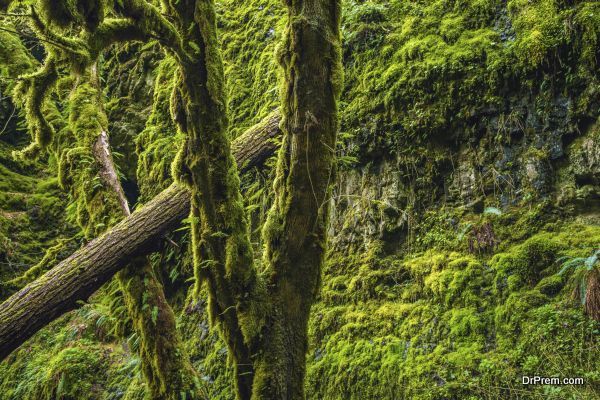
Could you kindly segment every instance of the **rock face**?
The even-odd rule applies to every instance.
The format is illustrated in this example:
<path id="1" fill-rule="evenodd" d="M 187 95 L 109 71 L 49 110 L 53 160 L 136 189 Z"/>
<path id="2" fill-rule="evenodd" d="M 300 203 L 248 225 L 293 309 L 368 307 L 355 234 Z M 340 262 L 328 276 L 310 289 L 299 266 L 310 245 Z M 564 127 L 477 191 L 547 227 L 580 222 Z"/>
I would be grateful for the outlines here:
<path id="1" fill-rule="evenodd" d="M 589 128 L 587 134 L 577 139 L 570 145 L 569 158 L 570 169 L 574 178 L 578 185 L 596 185 L 600 184 L 600 125 L 597 124 Z"/>
<path id="2" fill-rule="evenodd" d="M 559 95 L 542 114 L 535 109 L 535 98 L 530 97 L 528 103 L 516 94 L 505 109 L 473 116 L 474 120 L 480 121 L 472 138 L 468 142 L 446 143 L 436 147 L 430 146 L 409 148 L 404 150 L 394 149 L 383 156 L 340 173 L 332 201 L 334 210 L 331 232 L 336 248 L 365 248 L 375 241 L 383 241 L 395 248 L 401 248 L 403 243 L 411 237 L 411 221 L 415 224 L 425 212 L 448 206 L 461 208 L 480 215 L 486 206 L 513 207 L 545 199 L 565 204 L 586 201 L 591 208 L 597 207 L 600 166 L 600 130 L 597 125 L 576 125 L 569 119 L 568 110 L 573 101 Z M 466 132 L 456 132 L 455 136 L 460 140 Z M 359 143 L 348 146 L 360 147 Z"/>
<path id="3" fill-rule="evenodd" d="M 401 179 L 401 174 L 397 160 L 384 160 L 377 164 L 354 169 L 341 174 L 334 190 L 330 234 L 334 239 L 336 249 L 357 250 L 356 246 L 366 248 L 374 241 L 379 240 L 390 241 L 404 239 L 408 231 L 409 215 L 406 209 L 409 204 L 408 192 L 409 188 Z"/>

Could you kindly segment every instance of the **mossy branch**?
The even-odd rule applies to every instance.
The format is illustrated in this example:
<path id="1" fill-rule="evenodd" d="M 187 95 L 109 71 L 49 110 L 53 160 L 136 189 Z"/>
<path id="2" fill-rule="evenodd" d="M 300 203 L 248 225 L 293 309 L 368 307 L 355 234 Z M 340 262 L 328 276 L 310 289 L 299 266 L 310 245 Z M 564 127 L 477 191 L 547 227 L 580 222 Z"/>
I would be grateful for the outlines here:
<path id="1" fill-rule="evenodd" d="M 37 280 L 23 288 L 0 305 L 0 360 L 5 357 L 48 323 L 76 307 L 98 289 L 118 271 L 125 267 L 133 257 L 151 252 L 158 241 L 171 230 L 179 226 L 181 220 L 189 214 L 190 204 L 190 191 L 181 186 L 174 185 L 163 192 L 99 238 L 92 241 L 53 268 Z M 261 152 L 233 154 L 242 172 L 246 170 L 245 165 L 255 164 L 249 157 L 258 157 L 265 160 L 278 148 L 273 139 L 281 136 L 279 129 L 266 129 L 279 126 L 268 119 L 262 134 L 242 135 L 234 143 L 233 147 L 245 148 L 249 147 L 260 148 Z M 271 118 L 280 118 L 277 114 Z"/>
<path id="2" fill-rule="evenodd" d="M 186 62 L 190 60 L 190 56 L 184 49 L 182 36 L 173 24 L 163 16 L 158 8 L 144 0 L 123 0 L 123 7 L 118 7 L 117 11 L 121 12 L 125 17 L 131 18 L 135 25 L 144 33 L 156 39 L 169 50 L 173 53 L 177 60 L 181 62 Z"/>
<path id="3" fill-rule="evenodd" d="M 80 72 L 84 70 L 92 62 L 88 44 L 82 39 L 77 37 L 73 38 L 61 35 L 53 31 L 39 16 L 34 7 L 31 7 L 31 15 L 32 27 L 38 36 L 43 39 L 54 47 L 54 49 L 49 49 L 49 53 L 57 53 L 58 58 L 64 58 L 68 60 L 75 71 Z"/>
<path id="4" fill-rule="evenodd" d="M 19 152 L 15 152 L 14 156 L 18 158 L 26 158 L 35 157 L 52 142 L 54 135 L 54 129 L 44 115 L 42 110 L 48 94 L 54 86 L 58 78 L 57 64 L 55 57 L 51 54 L 47 58 L 43 66 L 37 72 L 22 77 L 23 80 L 15 87 L 14 94 L 14 99 L 24 98 L 24 102 L 23 106 L 25 110 L 27 120 L 33 141 L 29 146 Z"/>

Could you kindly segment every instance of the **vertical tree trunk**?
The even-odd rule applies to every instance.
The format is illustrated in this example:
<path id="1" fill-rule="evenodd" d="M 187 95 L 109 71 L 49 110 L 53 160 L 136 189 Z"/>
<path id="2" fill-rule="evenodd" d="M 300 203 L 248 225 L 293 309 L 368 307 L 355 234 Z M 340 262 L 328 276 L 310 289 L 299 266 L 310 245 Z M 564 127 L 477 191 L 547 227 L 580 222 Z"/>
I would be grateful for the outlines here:
<path id="1" fill-rule="evenodd" d="M 148 392 L 148 397 L 153 400 L 179 400 L 184 392 L 187 399 L 194 400 L 202 398 L 199 389 L 199 380 L 190 363 L 177 332 L 174 313 L 167 301 L 162 286 L 146 256 L 139 256 L 117 275 L 130 316 L 133 321 L 134 329 L 140 338 L 140 355 L 142 362 L 142 369 Z M 98 175 L 103 185 L 103 189 L 113 201 L 103 204 L 101 214 L 116 214 L 126 218 L 131 214 L 111 153 L 107 131 L 107 118 L 105 114 L 97 69 L 95 63 L 90 70 L 88 81 L 81 84 L 85 94 L 93 98 L 83 98 L 77 94 L 80 87 L 74 89 L 71 110 L 80 110 L 86 106 L 77 103 L 82 101 L 86 104 L 91 103 L 92 107 L 70 118 L 89 118 L 96 123 L 85 121 L 73 121 L 72 125 L 80 128 L 76 135 L 85 144 L 91 142 L 91 153 L 98 166 Z M 84 198 L 75 201 L 86 201 Z"/>
<path id="2" fill-rule="evenodd" d="M 253 376 L 251 355 L 247 343 L 257 329 L 257 321 L 262 310 L 260 305 L 263 300 L 262 289 L 253 264 L 253 253 L 249 237 L 248 223 L 241 194 L 237 166 L 233 157 L 227 129 L 227 118 L 223 68 L 216 31 L 216 17 L 213 0 L 196 0 L 187 2 L 168 2 L 167 14 L 178 16 L 175 21 L 178 31 L 184 33 L 183 44 L 192 45 L 187 51 L 195 56 L 190 59 L 179 61 L 179 83 L 171 101 L 171 110 L 178 129 L 186 134 L 186 140 L 174 162 L 176 178 L 191 188 L 191 228 L 196 280 L 196 285 L 206 284 L 209 292 L 209 311 L 211 319 L 219 328 L 232 356 L 238 398 L 249 400 Z"/>
<path id="3" fill-rule="evenodd" d="M 336 135 L 338 127 L 337 105 L 342 79 L 340 44 L 340 0 L 287 0 L 288 18 L 284 44 L 279 55 L 285 78 L 282 88 L 282 127 L 284 139 L 280 150 L 274 187 L 276 197 L 263 231 L 269 275 L 267 285 L 270 290 L 269 296 L 274 305 L 265 327 L 255 360 L 255 377 L 253 387 L 253 399 L 304 399 L 304 384 L 307 344 L 307 328 L 310 309 L 319 288 L 321 269 L 325 252 L 330 190 L 334 177 Z"/>

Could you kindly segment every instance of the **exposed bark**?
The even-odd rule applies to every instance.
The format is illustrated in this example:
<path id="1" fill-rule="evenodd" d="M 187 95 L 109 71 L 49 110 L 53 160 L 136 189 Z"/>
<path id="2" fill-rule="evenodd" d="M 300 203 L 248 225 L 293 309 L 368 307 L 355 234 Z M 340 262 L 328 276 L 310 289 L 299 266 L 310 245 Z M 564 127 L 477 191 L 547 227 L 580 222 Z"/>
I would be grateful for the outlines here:
<path id="1" fill-rule="evenodd" d="M 93 146 L 92 150 L 96 161 L 100 166 L 99 174 L 106 187 L 110 188 L 117 197 L 119 205 L 124 216 L 128 216 L 131 214 L 127 200 L 116 171 L 112 157 L 108 140 L 108 136 L 105 130 L 102 130 L 98 136 Z"/>
<path id="2" fill-rule="evenodd" d="M 17 292 L 0 305 L 0 360 L 4 358 L 44 326 L 65 313 L 78 307 L 78 302 L 84 301 L 117 272 L 124 267 L 136 256 L 147 254 L 155 249 L 158 241 L 167 233 L 177 227 L 182 219 L 188 216 L 190 208 L 190 192 L 184 186 L 174 184 L 99 238 L 93 240 L 38 279 Z M 273 114 L 262 123 L 254 127 L 234 141 L 234 147 L 241 149 L 252 147 L 257 149 L 257 152 L 233 154 L 242 172 L 246 166 L 255 164 L 254 159 L 265 159 L 272 155 L 276 147 L 274 139 L 280 136 L 280 132 L 275 121 L 279 119 L 279 114 Z"/>

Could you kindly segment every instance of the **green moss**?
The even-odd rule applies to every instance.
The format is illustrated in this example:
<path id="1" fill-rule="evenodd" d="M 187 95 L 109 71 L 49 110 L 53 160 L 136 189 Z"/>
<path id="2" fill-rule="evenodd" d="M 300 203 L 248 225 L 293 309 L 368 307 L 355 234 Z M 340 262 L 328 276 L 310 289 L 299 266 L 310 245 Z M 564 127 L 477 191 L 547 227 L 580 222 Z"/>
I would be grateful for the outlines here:
<path id="1" fill-rule="evenodd" d="M 274 52 L 282 27 L 284 11 L 281 3 L 277 1 L 252 0 L 239 7 L 235 1 L 228 0 L 219 4 L 217 10 L 219 19 L 220 41 L 223 50 L 224 68 L 226 83 L 231 137 L 234 138 L 265 117 L 278 105 L 277 74 L 277 66 Z"/>
<path id="2" fill-rule="evenodd" d="M 597 350 L 592 350 L 598 323 L 585 317 L 581 309 L 570 301 L 570 290 L 564 287 L 564 279 L 556 276 L 556 258 L 566 254 L 588 254 L 598 241 L 598 227 L 568 224 L 557 227 L 551 232 L 541 232 L 524 241 L 509 240 L 500 244 L 505 250 L 496 256 L 477 257 L 456 252 L 433 250 L 411 257 L 330 257 L 325 273 L 322 300 L 316 305 L 310 324 L 311 346 L 308 368 L 308 392 L 317 399 L 362 399 L 403 398 L 426 399 L 498 397 L 511 398 L 519 397 L 560 399 L 578 394 L 573 387 L 559 387 L 552 392 L 533 387 L 513 389 L 514 377 L 532 373 L 546 375 L 559 374 L 566 358 L 570 374 L 590 377 L 589 383 L 598 381 L 588 364 L 597 365 Z M 382 276 L 395 277 L 395 282 L 389 282 L 387 292 L 396 294 L 387 298 L 376 295 L 378 282 L 358 271 L 368 269 Z M 352 301 L 344 294 L 351 276 L 362 283 L 352 285 Z M 518 278 L 518 283 L 498 285 L 499 276 Z M 596 396 L 592 384 L 581 389 L 590 397 Z M 569 331 L 575 327 L 580 329 L 576 335 Z"/>
<path id="3" fill-rule="evenodd" d="M 130 372 L 127 368 L 120 369 L 123 365 L 124 354 L 114 346 L 98 342 L 94 337 L 95 323 L 87 318 L 86 310 L 82 308 L 74 318 L 61 318 L 33 337 L 28 342 L 0 364 L 0 388 L 1 398 L 6 400 L 95 399 L 110 399 L 114 393 L 124 389 L 118 382 Z"/>
<path id="4" fill-rule="evenodd" d="M 105 187 L 98 173 L 101 167 L 93 155 L 93 147 L 102 131 L 107 132 L 107 119 L 103 107 L 101 94 L 87 75 L 84 81 L 79 83 L 73 90 L 69 97 L 68 119 L 69 124 L 66 130 L 61 133 L 59 152 L 59 181 L 64 189 L 69 190 L 72 201 L 68 209 L 68 216 L 82 228 L 85 236 L 89 238 L 97 236 L 122 218 L 117 195 Z"/>
<path id="5" fill-rule="evenodd" d="M 45 398 L 68 399 L 72 399 L 81 398 L 85 396 L 91 399 L 100 398 L 100 390 L 96 387 L 103 379 L 102 375 L 108 366 L 102 362 L 103 357 L 101 349 L 79 345 L 76 347 L 66 348 L 53 357 L 49 363 L 44 381 L 43 391 Z M 90 366 L 96 367 L 91 370 Z"/>
<path id="6" fill-rule="evenodd" d="M 19 276 L 38 263 L 40 273 L 54 257 L 62 258 L 69 254 L 77 244 L 73 241 L 64 246 L 59 245 L 65 238 L 74 234 L 73 227 L 65 221 L 64 214 L 61 210 L 65 207 L 66 200 L 58 187 L 56 179 L 49 178 L 39 163 L 32 163 L 28 166 L 19 165 L 19 163 L 3 161 L 12 159 L 11 155 L 12 147 L 0 142 L 0 203 L 0 259 L 2 288 L 0 296 L 4 298 L 36 273 L 23 280 L 10 281 Z"/>
<path id="7" fill-rule="evenodd" d="M 17 77 L 18 75 L 32 71 L 36 64 L 35 60 L 30 56 L 22 43 L 17 36 L 7 31 L 0 31 L 0 57 L 3 61 L 0 64 L 0 76 L 5 77 Z M 13 26 L 3 21 L 9 31 Z"/>
<path id="8" fill-rule="evenodd" d="M 176 134 L 177 130 L 171 117 L 170 104 L 175 82 L 173 72 L 177 67 L 175 61 L 171 58 L 165 58 L 156 70 L 152 111 L 146 123 L 146 128 L 136 137 L 136 152 L 138 156 L 137 173 L 136 171 L 142 201 L 150 199 L 171 183 L 171 166 L 176 155 L 177 144 L 183 140 L 182 136 Z"/>
<path id="9" fill-rule="evenodd" d="M 410 208 L 409 246 L 393 246 L 376 240 L 365 246 L 356 239 L 345 253 L 331 252 L 325 267 L 319 304 L 314 306 L 310 324 L 310 351 L 307 386 L 309 399 L 355 399 L 542 398 L 546 399 L 595 398 L 598 377 L 597 326 L 570 299 L 570 287 L 556 274 L 558 256 L 588 256 L 600 241 L 597 226 L 566 224 L 568 209 L 555 211 L 550 200 L 502 210 L 502 214 L 490 221 L 500 243 L 495 256 L 468 253 L 460 233 L 465 226 L 487 220 L 438 201 L 444 194 L 438 178 L 455 160 L 454 142 L 476 146 L 481 133 L 473 118 L 503 112 L 505 99 L 535 97 L 539 108 L 550 94 L 563 94 L 571 100 L 566 121 L 595 120 L 598 94 L 597 64 L 600 9 L 596 1 L 401 0 L 385 1 L 345 1 L 343 23 L 346 82 L 341 109 L 344 137 L 341 146 L 358 159 L 356 169 L 388 152 L 398 154 L 397 174 L 403 178 L 400 197 L 435 205 L 427 212 Z M 0 364 L 0 393 L 15 399 L 41 399 L 42 383 L 54 391 L 57 383 L 44 380 L 63 373 L 51 359 L 65 348 L 74 349 L 72 371 L 86 364 L 89 371 L 106 370 L 107 376 L 100 375 L 104 399 L 142 399 L 148 391 L 137 356 L 121 348 L 122 337 L 132 334 L 123 299 L 113 294 L 114 284 L 93 305 L 84 307 L 89 319 L 76 314 L 72 324 L 64 321 L 44 332 L 8 363 Z M 279 99 L 275 87 L 274 44 L 282 31 L 283 5 L 274 0 L 249 1 L 243 5 L 228 0 L 217 5 L 231 127 L 228 134 L 232 138 L 270 111 Z M 63 205 L 56 184 L 34 175 L 32 167 L 5 157 L 12 149 L 0 143 L 0 245 L 0 263 L 33 265 L 43 257 L 43 250 L 52 246 L 61 227 Z M 175 69 L 173 60 L 166 60 L 156 71 L 121 79 L 120 84 L 155 78 L 154 109 L 143 133 L 136 140 L 140 162 L 136 168 L 144 202 L 171 182 L 170 166 L 176 149 L 185 139 L 170 121 Z M 205 287 L 181 314 L 184 346 L 210 390 L 210 398 L 233 399 L 231 383 L 234 375 L 227 344 L 209 327 L 208 314 L 220 314 L 214 304 L 206 305 Z M 524 374 L 584 376 L 588 384 L 583 387 L 522 387 L 514 378 Z M 62 176 L 78 179 L 75 170 L 93 174 L 83 154 L 73 150 Z M 113 222 L 94 218 L 84 205 L 71 207 L 69 214 L 101 231 Z M 33 60 L 16 58 L 8 64 L 0 63 L 1 75 L 15 76 L 36 66 Z M 0 60 L 16 57 L 23 46 L 0 30 Z M 580 196 L 586 213 L 593 213 L 594 185 L 572 186 L 574 198 Z M 143 112 L 130 106 L 139 99 L 124 97 L 109 107 L 112 113 Z M 68 148 L 76 147 L 73 133 L 57 128 L 56 139 Z M 553 162 L 547 148 L 522 154 L 533 161 Z M 137 334 L 128 342 L 132 352 L 148 344 Z M 154 305 L 143 310 L 151 335 Z M 106 207 L 105 199 L 90 201 L 93 212 Z M 179 297 L 190 284 L 168 287 Z M 589 180 L 589 168 L 579 168 L 578 179 Z M 101 119 L 91 116 L 81 128 L 91 128 Z M 134 170 L 129 152 L 125 152 L 124 167 Z M 95 181 L 84 187 L 85 193 L 96 194 Z M 191 272 L 182 268 L 179 282 L 190 277 Z M 86 358 L 77 352 L 88 347 L 92 357 Z M 535 132 L 528 128 L 523 132 L 529 142 Z M 575 149 L 587 140 L 582 137 L 572 144 Z M 481 203 L 497 205 L 496 199 L 486 198 Z M 176 119 L 182 103 L 174 101 Z M 510 162 L 510 168 L 521 165 L 521 159 Z M 71 385 L 78 398 L 88 398 Z M 64 81 L 62 86 L 71 90 L 73 82 Z M 507 119 L 514 118 L 512 109 L 506 111 Z M 492 166 L 484 156 L 483 169 Z M 103 351 L 115 354 L 106 361 Z"/>
<path id="10" fill-rule="evenodd" d="M 356 134 L 364 157 L 385 150 L 395 152 L 406 137 L 413 139 L 446 139 L 450 136 L 471 135 L 469 117 L 485 110 L 502 110 L 502 97 L 514 92 L 513 83 L 539 91 L 545 86 L 544 72 L 552 73 L 550 65 L 559 59 L 570 64 L 573 72 L 559 73 L 554 82 L 580 98 L 580 106 L 573 108 L 573 115 L 589 113 L 596 82 L 590 87 L 580 86 L 580 79 L 595 81 L 593 54 L 598 54 L 597 3 L 590 0 L 574 4 L 549 0 L 503 2 L 495 0 L 411 2 L 398 1 L 345 2 L 344 27 L 346 34 L 345 61 L 347 79 L 342 129 Z"/>
<path id="11" fill-rule="evenodd" d="M 119 273 L 118 277 L 122 287 L 126 304 L 133 322 L 134 329 L 139 338 L 139 352 L 142 362 L 141 366 L 144 376 L 147 389 L 146 398 L 151 399 L 180 400 L 181 396 L 190 400 L 204 398 L 202 391 L 202 386 L 195 372 L 192 368 L 177 331 L 173 312 L 165 298 L 163 290 L 146 258 L 142 257 L 127 268 Z"/>

